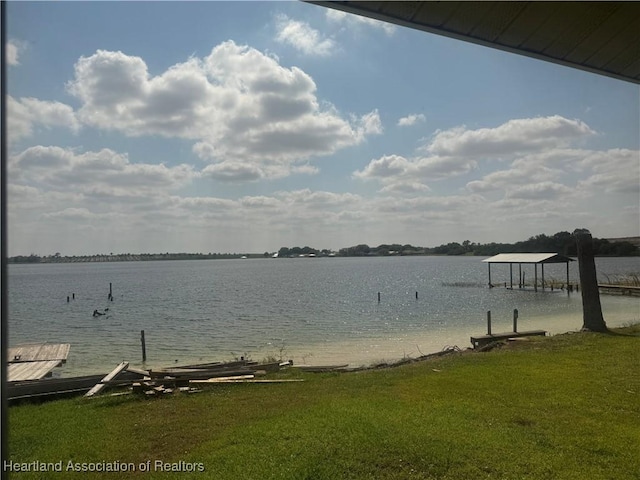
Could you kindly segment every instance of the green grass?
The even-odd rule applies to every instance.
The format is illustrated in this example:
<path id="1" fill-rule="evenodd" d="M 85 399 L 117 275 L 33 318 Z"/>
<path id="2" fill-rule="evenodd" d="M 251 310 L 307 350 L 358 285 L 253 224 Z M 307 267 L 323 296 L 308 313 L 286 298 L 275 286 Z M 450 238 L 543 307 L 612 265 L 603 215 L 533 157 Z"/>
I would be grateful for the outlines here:
<path id="1" fill-rule="evenodd" d="M 337 374 L 304 374 L 291 372 L 279 375 L 304 377 L 305 383 L 218 385 L 201 393 L 158 399 L 140 399 L 132 396 L 66 400 L 37 405 L 24 405 L 10 408 L 10 459 L 20 462 L 93 462 L 114 461 L 139 463 L 153 461 L 203 463 L 203 473 L 93 473 L 93 478 L 321 479 L 479 479 L 640 479 L 640 326 L 634 325 L 614 334 L 574 334 L 541 339 L 489 352 L 455 355 L 389 369 Z M 67 478 L 75 475 L 50 473 L 15 473 L 14 478 Z"/>

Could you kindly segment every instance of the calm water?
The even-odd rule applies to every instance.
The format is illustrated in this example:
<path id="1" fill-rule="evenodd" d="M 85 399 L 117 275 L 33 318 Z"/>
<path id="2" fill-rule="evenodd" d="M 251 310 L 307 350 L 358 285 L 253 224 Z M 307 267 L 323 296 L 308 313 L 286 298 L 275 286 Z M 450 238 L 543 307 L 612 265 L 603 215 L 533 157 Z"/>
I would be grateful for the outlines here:
<path id="1" fill-rule="evenodd" d="M 72 344 L 68 363 L 54 373 L 63 376 L 108 372 L 123 359 L 141 367 L 140 330 L 145 330 L 148 367 L 168 366 L 174 363 L 226 360 L 245 354 L 258 361 L 269 355 L 293 359 L 297 364 L 346 363 L 361 365 L 441 350 L 446 345 L 470 346 L 469 335 L 484 333 L 486 310 L 492 310 L 494 331 L 510 330 L 513 308 L 519 308 L 521 329 L 543 328 L 555 334 L 577 329 L 582 325 L 581 295 L 555 291 L 487 289 L 487 267 L 479 257 L 390 257 L 382 258 L 325 258 L 180 261 L 23 265 L 9 265 L 9 340 L 11 345 L 34 342 L 63 342 Z M 640 298 L 601 296 L 605 318 L 610 327 L 640 320 Z M 600 276 L 640 272 L 640 258 L 596 259 Z M 565 281 L 565 264 L 545 266 L 545 278 Z M 492 265 L 493 283 L 508 281 L 509 265 Z M 571 282 L 578 281 L 577 262 L 571 264 Z M 108 308 L 108 316 L 92 317 L 93 310 Z M 533 266 L 523 266 L 527 279 L 533 279 Z M 114 302 L 108 302 L 109 283 L 113 284 Z M 65 301 L 75 292 L 75 300 Z"/>

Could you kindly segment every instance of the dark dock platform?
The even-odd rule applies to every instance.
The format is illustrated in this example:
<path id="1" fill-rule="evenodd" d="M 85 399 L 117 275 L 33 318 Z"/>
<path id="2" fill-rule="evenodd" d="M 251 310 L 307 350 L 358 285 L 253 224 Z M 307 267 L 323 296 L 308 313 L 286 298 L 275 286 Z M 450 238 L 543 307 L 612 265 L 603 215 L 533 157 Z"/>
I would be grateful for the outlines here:
<path id="1" fill-rule="evenodd" d="M 476 336 L 472 336 L 470 339 L 474 349 L 476 348 L 480 348 L 495 341 L 506 340 L 513 338 L 525 337 L 534 336 L 545 336 L 547 332 L 544 330 L 530 330 L 532 331 L 511 332 L 507 332 L 492 334 Z"/>

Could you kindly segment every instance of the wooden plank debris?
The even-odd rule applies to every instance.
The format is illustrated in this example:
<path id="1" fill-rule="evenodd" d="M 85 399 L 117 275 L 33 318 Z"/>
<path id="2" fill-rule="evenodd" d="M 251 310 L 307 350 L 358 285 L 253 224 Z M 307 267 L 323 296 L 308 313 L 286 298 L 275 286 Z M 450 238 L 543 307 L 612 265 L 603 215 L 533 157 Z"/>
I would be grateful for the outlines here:
<path id="1" fill-rule="evenodd" d="M 129 364 L 128 362 L 122 362 L 110 373 L 106 376 L 88 392 L 85 395 L 85 397 L 91 397 L 100 392 L 105 387 L 107 383 L 113 380 L 121 373 L 126 370 Z"/>
<path id="2" fill-rule="evenodd" d="M 339 365 L 330 365 L 308 366 L 304 365 L 296 367 L 305 372 L 322 373 L 335 371 L 339 371 L 348 368 L 349 364 L 343 364 Z"/>

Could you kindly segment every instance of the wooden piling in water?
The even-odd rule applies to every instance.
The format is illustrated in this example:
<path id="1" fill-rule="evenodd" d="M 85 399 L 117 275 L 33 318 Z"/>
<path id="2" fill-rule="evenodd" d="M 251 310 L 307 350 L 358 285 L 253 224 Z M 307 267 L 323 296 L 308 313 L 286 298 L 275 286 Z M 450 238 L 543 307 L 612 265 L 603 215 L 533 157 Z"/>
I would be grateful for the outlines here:
<path id="1" fill-rule="evenodd" d="M 518 313 L 518 309 L 514 309 L 513 314 L 513 332 L 517 332 L 517 327 Z"/>
<path id="2" fill-rule="evenodd" d="M 144 330 L 141 330 L 141 336 L 142 356 L 142 361 L 145 362 L 146 360 L 146 351 L 145 334 Z"/>
<path id="3" fill-rule="evenodd" d="M 381 300 L 381 294 L 379 291 L 377 295 L 378 301 L 379 303 Z"/>
<path id="4" fill-rule="evenodd" d="M 487 311 L 487 335 L 491 335 L 491 311 Z"/>

